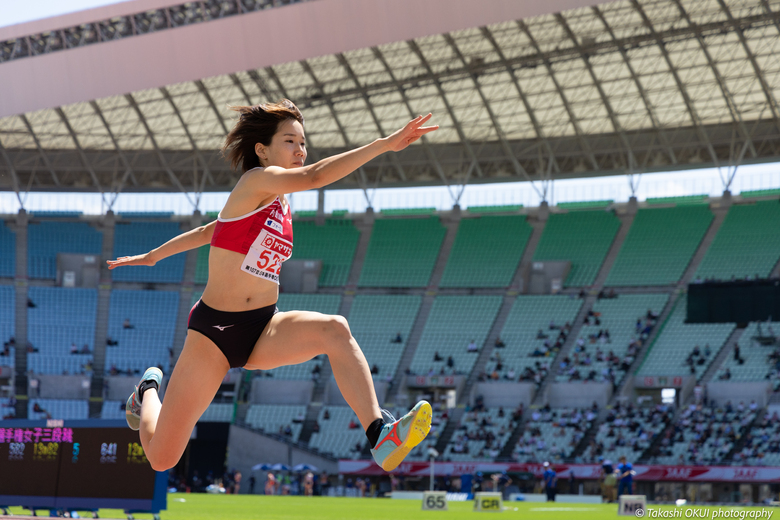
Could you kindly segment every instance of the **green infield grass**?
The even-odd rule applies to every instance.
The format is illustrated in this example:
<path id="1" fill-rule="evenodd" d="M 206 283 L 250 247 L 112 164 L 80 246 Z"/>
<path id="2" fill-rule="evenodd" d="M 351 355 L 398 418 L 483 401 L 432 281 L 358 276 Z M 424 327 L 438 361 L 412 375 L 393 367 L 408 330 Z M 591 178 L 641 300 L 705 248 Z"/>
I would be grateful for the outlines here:
<path id="1" fill-rule="evenodd" d="M 353 519 L 380 520 L 455 519 L 494 518 L 491 513 L 473 512 L 473 502 L 448 502 L 449 511 L 421 511 L 421 501 L 384 499 L 281 496 L 243 495 L 168 494 L 168 509 L 160 513 L 161 520 L 301 520 L 305 519 L 330 520 Z M 617 504 L 587 504 L 504 502 L 504 510 L 498 518 L 532 520 L 596 520 L 626 518 L 631 517 L 617 517 Z M 723 512 L 733 510 L 727 518 L 752 518 L 774 519 L 777 508 L 714 506 L 688 506 L 682 507 L 649 505 L 649 508 L 667 511 L 681 511 L 673 517 L 684 518 L 724 518 Z M 99 510 L 100 518 L 122 519 L 126 517 L 120 510 Z M 19 515 L 30 514 L 28 511 L 13 507 L 10 512 Z M 136 514 L 134 518 L 143 519 L 151 518 L 150 514 Z M 687 510 L 697 510 L 696 516 Z M 645 514 L 644 519 L 651 519 L 651 515 Z M 83 514 L 88 518 L 92 515 Z"/>

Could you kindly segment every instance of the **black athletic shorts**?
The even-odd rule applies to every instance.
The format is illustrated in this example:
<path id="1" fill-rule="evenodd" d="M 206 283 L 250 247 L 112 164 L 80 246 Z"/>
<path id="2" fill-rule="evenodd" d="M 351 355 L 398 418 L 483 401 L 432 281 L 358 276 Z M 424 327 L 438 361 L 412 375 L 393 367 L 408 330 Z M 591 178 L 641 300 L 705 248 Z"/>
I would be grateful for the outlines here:
<path id="1" fill-rule="evenodd" d="M 253 310 L 236 312 L 229 312 L 216 310 L 206 305 L 199 299 L 190 312 L 188 323 L 188 328 L 196 331 L 208 337 L 222 351 L 229 363 L 231 368 L 243 367 L 247 362 L 260 336 L 270 320 L 278 311 L 276 304 Z"/>

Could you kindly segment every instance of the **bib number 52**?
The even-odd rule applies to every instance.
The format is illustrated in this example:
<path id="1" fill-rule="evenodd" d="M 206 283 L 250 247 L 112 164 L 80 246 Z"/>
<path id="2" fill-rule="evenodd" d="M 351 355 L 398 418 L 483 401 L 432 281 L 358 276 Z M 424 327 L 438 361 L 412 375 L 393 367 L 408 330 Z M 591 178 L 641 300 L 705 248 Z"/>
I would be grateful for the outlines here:
<path id="1" fill-rule="evenodd" d="M 271 252 L 267 250 L 260 252 L 259 259 L 257 266 L 261 269 L 268 271 L 275 274 L 280 274 L 281 262 L 281 257 L 277 254 L 273 254 L 273 258 Z"/>

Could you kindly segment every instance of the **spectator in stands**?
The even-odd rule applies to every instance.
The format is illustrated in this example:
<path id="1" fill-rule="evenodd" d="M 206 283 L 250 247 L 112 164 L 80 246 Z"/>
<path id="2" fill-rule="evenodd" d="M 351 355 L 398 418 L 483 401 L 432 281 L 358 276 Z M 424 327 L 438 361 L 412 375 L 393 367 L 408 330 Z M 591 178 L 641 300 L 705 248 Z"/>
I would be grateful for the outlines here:
<path id="1" fill-rule="evenodd" d="M 550 336 L 546 335 L 542 329 L 539 329 L 536 337 L 538 339 L 546 339 Z"/>
<path id="2" fill-rule="evenodd" d="M 502 341 L 500 337 L 497 337 L 495 341 L 494 346 L 496 348 L 503 348 L 505 347 L 505 343 Z"/>
<path id="3" fill-rule="evenodd" d="M 27 303 L 27 307 L 30 308 L 35 308 L 38 306 L 29 298 L 28 297 Z"/>
<path id="4" fill-rule="evenodd" d="M 467 348 L 467 352 L 478 352 L 478 347 L 474 339 L 472 339 L 468 345 Z"/>
<path id="5" fill-rule="evenodd" d="M 107 346 L 116 346 L 118 345 L 118 341 L 113 339 L 109 336 L 106 341 Z"/>
<path id="6" fill-rule="evenodd" d="M 328 410 L 326 408 L 323 413 L 323 418 L 324 420 L 328 420 L 330 419 L 330 415 Z"/>
<path id="7" fill-rule="evenodd" d="M 708 358 L 711 354 L 711 350 L 709 344 L 705 344 L 704 352 L 704 356 Z"/>
<path id="8" fill-rule="evenodd" d="M 124 322 L 123 323 L 123 328 L 126 329 L 132 329 L 136 328 L 132 325 L 129 319 L 130 318 L 125 318 Z"/>
<path id="9" fill-rule="evenodd" d="M 371 369 L 371 373 L 372 375 L 376 375 L 379 374 L 379 368 L 377 364 L 373 364 Z"/>
<path id="10" fill-rule="evenodd" d="M 80 350 L 80 352 L 78 353 L 85 354 L 91 354 L 91 351 L 88 345 L 88 344 L 85 343 Z"/>
<path id="11" fill-rule="evenodd" d="M 79 350 L 75 343 L 72 343 L 70 347 L 70 354 L 78 354 L 79 352 Z"/>
<path id="12" fill-rule="evenodd" d="M 516 374 L 514 368 L 510 368 L 507 372 L 504 377 L 508 380 L 510 381 L 514 381 L 516 376 Z"/>
<path id="13" fill-rule="evenodd" d="M 734 361 L 739 361 L 740 359 L 740 348 L 738 343 L 736 343 L 734 349 L 733 353 L 733 357 Z"/>
<path id="14" fill-rule="evenodd" d="M 321 365 L 317 364 L 316 363 L 311 372 L 313 381 L 314 380 L 318 380 L 321 373 Z"/>
<path id="15" fill-rule="evenodd" d="M 447 367 L 452 368 L 454 368 L 455 363 L 454 359 L 451 355 L 447 357 L 446 363 Z"/>
<path id="16" fill-rule="evenodd" d="M 402 343 L 403 341 L 400 331 L 396 333 L 396 336 L 390 341 L 393 343 Z"/>
<path id="17" fill-rule="evenodd" d="M 433 361 L 436 362 L 443 361 L 443 357 L 440 355 L 438 351 L 435 351 L 433 358 Z"/>

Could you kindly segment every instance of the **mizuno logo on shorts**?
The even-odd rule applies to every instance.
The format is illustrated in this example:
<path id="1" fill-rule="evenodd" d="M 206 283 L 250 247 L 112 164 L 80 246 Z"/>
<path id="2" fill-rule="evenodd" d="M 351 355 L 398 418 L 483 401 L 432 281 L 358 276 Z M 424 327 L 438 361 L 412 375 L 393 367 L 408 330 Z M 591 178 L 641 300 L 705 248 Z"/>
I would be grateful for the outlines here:
<path id="1" fill-rule="evenodd" d="M 212 327 L 219 329 L 217 330 L 223 331 L 227 328 L 234 326 L 235 325 L 231 325 L 223 326 L 216 325 Z"/>

